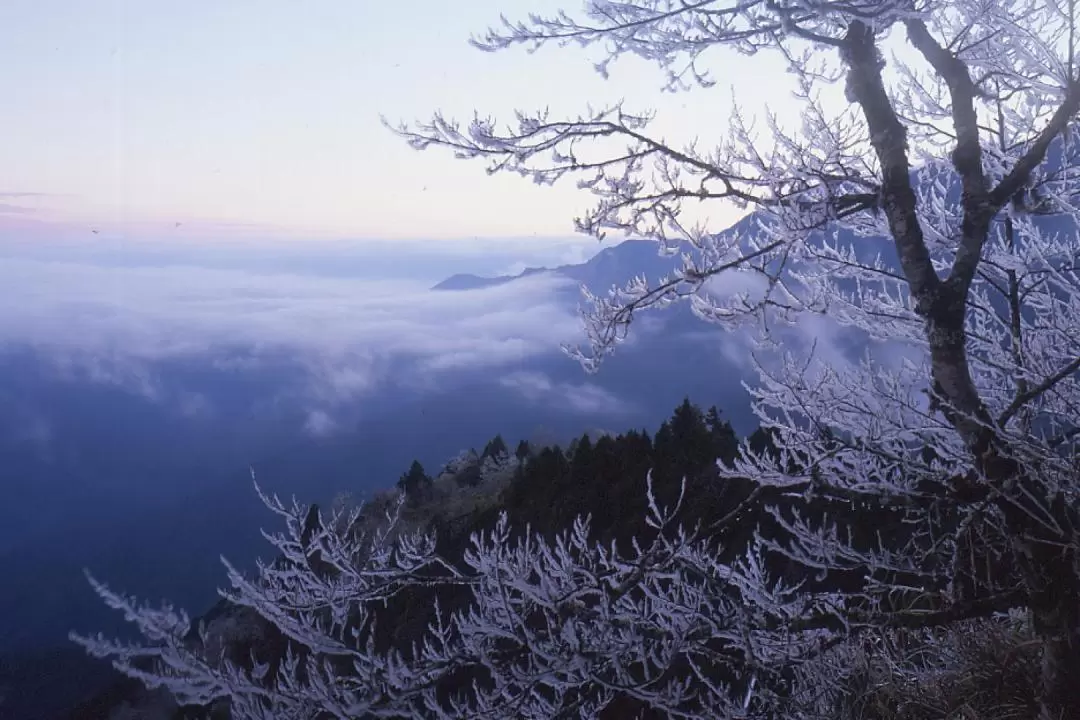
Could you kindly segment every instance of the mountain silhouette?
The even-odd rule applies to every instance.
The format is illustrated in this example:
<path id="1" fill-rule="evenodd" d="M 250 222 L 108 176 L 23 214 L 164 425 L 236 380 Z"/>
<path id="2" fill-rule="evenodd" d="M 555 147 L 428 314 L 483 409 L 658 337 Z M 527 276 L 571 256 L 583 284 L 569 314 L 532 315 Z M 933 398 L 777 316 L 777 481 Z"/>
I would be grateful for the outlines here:
<path id="1" fill-rule="evenodd" d="M 671 272 L 679 263 L 678 257 L 660 257 L 657 243 L 651 240 L 631 239 L 602 250 L 584 263 L 563 265 L 551 268 L 536 267 L 528 268 L 515 275 L 503 275 L 488 277 L 469 274 L 455 274 L 433 286 L 432 291 L 463 291 L 484 289 L 499 286 L 524 278 L 547 275 L 569 279 L 580 285 L 585 285 L 595 292 L 602 292 L 614 285 L 622 285 L 637 275 L 644 274 L 652 280 Z"/>

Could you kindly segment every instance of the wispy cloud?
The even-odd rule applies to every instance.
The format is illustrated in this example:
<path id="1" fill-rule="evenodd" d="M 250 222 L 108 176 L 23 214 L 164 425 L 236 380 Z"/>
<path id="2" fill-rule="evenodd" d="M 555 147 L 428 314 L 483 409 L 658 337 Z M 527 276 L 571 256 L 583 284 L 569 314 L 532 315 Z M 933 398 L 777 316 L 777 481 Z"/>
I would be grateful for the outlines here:
<path id="1" fill-rule="evenodd" d="M 0 216 L 9 216 L 8 221 L 12 215 L 35 215 L 39 220 L 52 219 L 52 211 L 68 202 L 74 196 L 63 194 L 26 191 L 0 191 Z"/>
<path id="2" fill-rule="evenodd" d="M 317 437 L 321 437 L 333 434 L 338 428 L 338 424 L 328 412 L 320 409 L 316 409 L 309 412 L 304 424 L 304 431 L 313 436 Z"/>
<path id="3" fill-rule="evenodd" d="M 0 214 L 31 214 L 39 212 L 36 208 L 34 208 L 6 203 L 0 203 Z"/>
<path id="4" fill-rule="evenodd" d="M 547 404 L 584 414 L 622 414 L 632 411 L 630 405 L 606 390 L 592 383 L 555 382 L 548 375 L 538 372 L 512 372 L 500 378 L 500 384 L 504 387 L 519 393 L 531 402 Z"/>

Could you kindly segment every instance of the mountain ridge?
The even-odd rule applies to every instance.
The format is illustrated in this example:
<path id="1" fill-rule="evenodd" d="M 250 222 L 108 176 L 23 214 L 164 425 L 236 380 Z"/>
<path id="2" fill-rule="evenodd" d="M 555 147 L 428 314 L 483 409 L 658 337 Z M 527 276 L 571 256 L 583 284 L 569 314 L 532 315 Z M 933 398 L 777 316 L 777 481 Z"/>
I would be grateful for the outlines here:
<path id="1" fill-rule="evenodd" d="M 566 264 L 553 267 L 528 267 L 516 274 L 510 275 L 483 276 L 469 273 L 459 273 L 450 276 L 431 287 L 432 291 L 463 291 L 484 289 L 503 285 L 521 279 L 545 274 L 569 279 L 588 286 L 595 291 L 600 290 L 599 284 L 619 284 L 640 273 L 644 264 L 647 275 L 651 274 L 648 270 L 662 270 L 666 273 L 675 268 L 670 259 L 661 256 L 655 241 L 643 239 L 629 239 L 605 248 L 584 263 Z M 658 266 L 650 269 L 649 264 Z"/>

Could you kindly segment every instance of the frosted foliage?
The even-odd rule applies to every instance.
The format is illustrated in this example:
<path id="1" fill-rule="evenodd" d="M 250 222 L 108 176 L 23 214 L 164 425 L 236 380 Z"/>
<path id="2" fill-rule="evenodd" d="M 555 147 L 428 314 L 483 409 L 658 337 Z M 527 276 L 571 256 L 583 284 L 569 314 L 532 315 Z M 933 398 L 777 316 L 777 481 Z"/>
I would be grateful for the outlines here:
<path id="1" fill-rule="evenodd" d="M 483 482 L 492 482 L 500 480 L 512 475 L 515 470 L 520 466 L 520 461 L 515 457 L 506 452 L 500 453 L 484 458 L 481 464 L 481 477 Z"/>
<path id="2" fill-rule="evenodd" d="M 651 504 L 652 534 L 632 549 L 596 545 L 583 519 L 554 542 L 513 530 L 507 517 L 474 541 L 462 565 L 440 559 L 429 536 L 317 534 L 326 574 L 311 569 L 298 537 L 301 509 L 282 510 L 292 535 L 274 539 L 286 559 L 249 581 L 230 569 L 232 601 L 254 609 L 292 641 L 284 664 L 263 676 L 203 656 L 185 638 L 185 615 L 138 607 L 98 586 L 143 631 L 147 647 L 83 641 L 129 674 L 195 701 L 229 697 L 240 717 L 596 717 L 617 698 L 634 700 L 669 717 L 835 717 L 849 667 L 871 641 L 903 628 L 934 646 L 938 627 L 1023 612 L 1040 647 L 1039 717 L 1050 720 L 1080 706 L 1080 583 L 1076 460 L 1080 435 L 1080 240 L 1077 236 L 1080 86 L 1075 65 L 1075 8 L 1072 0 L 624 0 L 588 0 L 582 11 L 509 21 L 473 40 L 483 50 L 575 43 L 594 50 L 599 72 L 629 53 L 665 68 L 671 92 L 719 82 L 706 63 L 722 70 L 764 51 L 779 55 L 797 82 L 800 118 L 747 118 L 736 109 L 718 146 L 676 145 L 649 133 L 651 114 L 620 104 L 568 118 L 521 111 L 508 126 L 479 115 L 466 125 L 442 116 L 394 129 L 416 148 L 441 147 L 546 185 L 569 178 L 597 198 L 593 209 L 575 221 L 580 232 L 648 237 L 682 262 L 669 277 L 586 293 L 587 346 L 566 349 L 592 372 L 620 344 L 637 313 L 686 300 L 699 317 L 728 331 L 753 331 L 759 381 L 746 387 L 775 448 L 742 447 L 719 481 L 750 481 L 754 490 L 744 504 L 705 528 L 681 529 L 675 516 Z M 378 652 L 370 640 L 371 606 L 413 587 L 455 585 L 468 601 L 432 620 L 422 647 Z M 815 346 L 804 352 L 781 344 L 777 330 L 796 323 L 827 320 L 863 343 L 855 361 Z M 730 202 L 753 213 L 724 232 L 689 224 L 684 209 Z M 760 524 L 748 545 L 728 546 L 723 530 L 754 513 Z"/>
<path id="3" fill-rule="evenodd" d="M 657 531 L 651 543 L 626 554 L 590 540 L 588 519 L 581 519 L 550 543 L 529 532 L 515 538 L 504 514 L 490 532 L 474 534 L 460 570 L 435 556 L 433 536 L 395 533 L 396 512 L 373 534 L 357 531 L 358 510 L 347 523 L 331 517 L 312 523 L 307 509 L 263 496 L 264 502 L 285 519 L 287 532 L 267 536 L 282 555 L 274 565 L 261 566 L 256 580 L 247 579 L 228 565 L 231 590 L 221 593 L 233 603 L 255 610 L 291 642 L 277 668 L 254 656 L 247 662 L 201 653 L 208 644 L 204 628 L 201 643 L 193 639 L 188 616 L 170 607 L 143 607 L 93 581 L 103 598 L 137 624 L 149 644 L 124 644 L 100 638 L 72 636 L 95 656 L 112 658 L 118 669 L 154 687 L 167 687 L 181 703 L 205 704 L 228 698 L 235 717 L 279 718 L 423 716 L 437 718 L 551 718 L 569 710 L 591 718 L 617 694 L 641 700 L 676 717 L 722 716 L 741 709 L 728 683 L 744 675 L 745 657 L 768 667 L 817 648 L 820 638 L 812 632 L 793 636 L 783 627 L 809 610 L 805 598 L 764 578 L 759 548 L 732 566 L 716 562 L 717 547 L 673 526 L 676 507 L 667 512 L 654 501 L 650 487 L 649 525 Z M 372 637 L 373 610 L 406 589 L 434 585 L 463 587 L 471 597 L 464 609 L 444 615 L 437 607 L 422 643 L 407 652 L 378 652 Z M 477 681 L 449 695 L 439 693 L 436 682 L 462 669 L 476 673 Z M 668 676 L 680 662 L 690 671 L 680 680 Z"/>
<path id="4" fill-rule="evenodd" d="M 445 464 L 439 474 L 439 477 L 452 477 L 480 463 L 480 459 L 476 452 L 472 450 L 462 450 Z"/>

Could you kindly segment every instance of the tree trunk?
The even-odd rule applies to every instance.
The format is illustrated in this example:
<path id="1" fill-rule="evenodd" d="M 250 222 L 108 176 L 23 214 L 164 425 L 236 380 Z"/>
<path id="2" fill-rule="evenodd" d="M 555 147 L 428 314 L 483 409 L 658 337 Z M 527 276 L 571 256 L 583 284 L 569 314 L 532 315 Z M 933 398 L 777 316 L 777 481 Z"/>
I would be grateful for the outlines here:
<path id="1" fill-rule="evenodd" d="M 1051 495 L 1025 475 L 1019 464 L 993 446 L 983 460 L 981 471 L 994 488 L 1008 488 L 997 502 L 1004 514 L 1013 549 L 1024 579 L 1033 626 L 1037 636 L 1042 640 L 1041 695 L 1041 720 L 1066 720 L 1080 717 L 1080 578 L 1075 541 L 1071 531 L 1075 524 L 1076 509 L 1068 507 L 1061 492 Z M 1040 516 L 1061 527 L 1065 532 L 1055 532 Z M 1045 498 L 1045 506 L 1037 498 Z"/>
<path id="2" fill-rule="evenodd" d="M 934 392 L 949 420 L 954 425 L 973 455 L 975 469 L 1003 513 L 1012 549 L 1023 578 L 1034 630 L 1042 642 L 1042 660 L 1039 720 L 1080 720 L 1080 572 L 1076 546 L 1077 508 L 1070 508 L 1061 492 L 1043 486 L 1024 469 L 997 430 L 972 381 L 966 353 L 965 316 L 963 294 L 946 283 L 940 287 L 926 319 L 931 349 Z"/>
<path id="3" fill-rule="evenodd" d="M 920 22 L 908 23 L 910 39 L 949 84 L 959 145 L 952 160 L 963 183 L 964 222 L 956 259 L 948 280 L 942 281 L 931 262 L 920 224 L 917 199 L 911 184 L 905 129 L 890 100 L 881 75 L 882 63 L 873 27 L 860 20 L 852 20 L 840 45 L 841 57 L 848 66 L 847 91 L 864 112 L 871 142 L 882 168 L 881 202 L 917 314 L 925 319 L 932 364 L 932 396 L 972 454 L 979 484 L 1004 513 L 1006 530 L 1023 579 L 1035 630 L 1043 642 L 1043 659 L 1040 720 L 1080 720 L 1080 569 L 1077 564 L 1077 508 L 1069 508 L 1056 489 L 1045 487 L 1014 456 L 988 412 L 973 381 L 966 352 L 966 302 L 993 216 L 1043 159 L 1050 142 L 1080 107 L 1080 86 L 1074 88 L 1035 143 L 992 193 L 988 193 L 982 172 L 970 76 L 961 62 L 934 42 Z"/>

